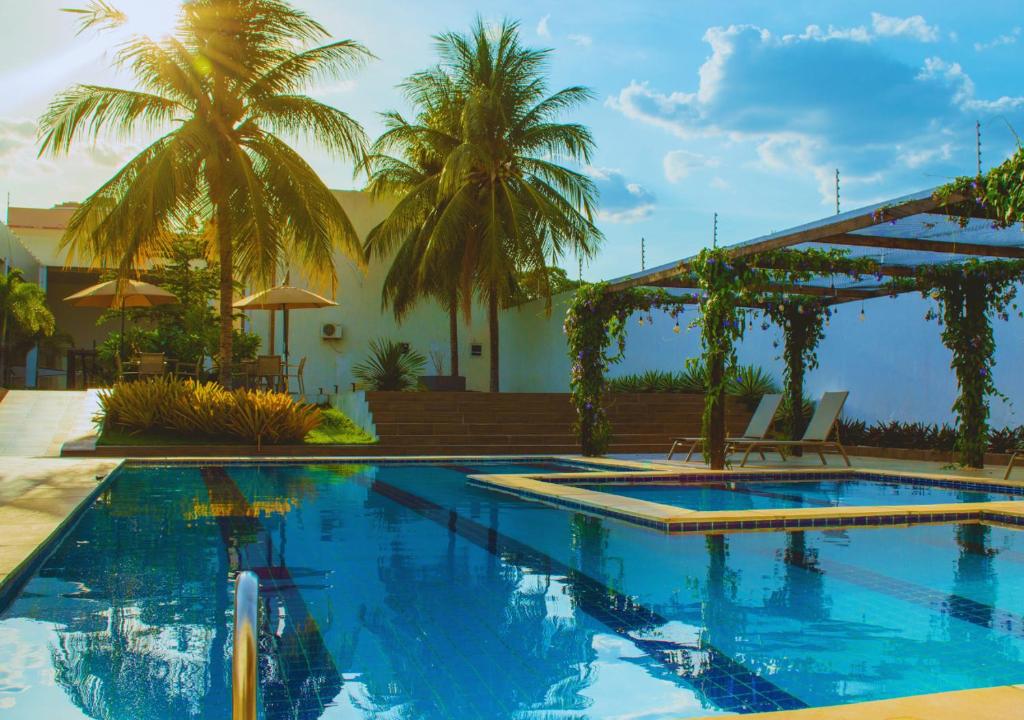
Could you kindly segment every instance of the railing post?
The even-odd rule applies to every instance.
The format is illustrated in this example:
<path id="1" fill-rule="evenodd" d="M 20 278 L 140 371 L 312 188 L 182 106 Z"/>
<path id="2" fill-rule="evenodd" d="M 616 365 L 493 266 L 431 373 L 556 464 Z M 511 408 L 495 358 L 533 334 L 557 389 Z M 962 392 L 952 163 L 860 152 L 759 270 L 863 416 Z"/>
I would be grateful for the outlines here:
<path id="1" fill-rule="evenodd" d="M 244 571 L 237 575 L 235 587 L 234 636 L 232 664 L 232 720 L 256 720 L 257 678 L 257 648 L 258 578 L 252 571 Z"/>

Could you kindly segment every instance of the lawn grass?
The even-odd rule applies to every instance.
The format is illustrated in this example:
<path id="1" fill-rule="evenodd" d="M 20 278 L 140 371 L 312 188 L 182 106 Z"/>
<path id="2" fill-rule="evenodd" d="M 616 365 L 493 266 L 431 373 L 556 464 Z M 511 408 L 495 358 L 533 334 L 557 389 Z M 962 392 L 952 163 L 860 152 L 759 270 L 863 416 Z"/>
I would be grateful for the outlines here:
<path id="1" fill-rule="evenodd" d="M 116 428 L 104 428 L 97 442 L 97 446 L 178 446 L 201 445 L 248 445 L 237 438 L 216 438 L 184 436 L 162 431 L 133 434 Z M 376 442 L 372 437 L 356 425 L 342 411 L 332 408 L 322 410 L 323 422 L 305 438 L 304 445 L 348 445 L 371 444 Z"/>

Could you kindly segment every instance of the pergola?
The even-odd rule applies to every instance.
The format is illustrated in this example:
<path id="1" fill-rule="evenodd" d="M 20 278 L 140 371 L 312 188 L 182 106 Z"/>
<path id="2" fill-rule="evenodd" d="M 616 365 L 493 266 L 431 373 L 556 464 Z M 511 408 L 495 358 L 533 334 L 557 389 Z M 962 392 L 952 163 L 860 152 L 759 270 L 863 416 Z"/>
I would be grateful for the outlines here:
<path id="1" fill-rule="evenodd" d="M 945 204 L 931 189 L 832 216 L 786 230 L 762 236 L 728 247 L 730 256 L 738 258 L 774 250 L 842 249 L 853 258 L 868 257 L 878 262 L 878 274 L 856 280 L 844 275 L 818 276 L 809 281 L 777 289 L 783 292 L 826 298 L 832 304 L 868 299 L 916 289 L 905 284 L 894 286 L 890 278 L 915 278 L 921 266 L 962 263 L 972 258 L 1024 260 L 1024 235 L 1019 224 L 1007 228 L 993 227 L 993 220 L 980 208 L 966 208 L 962 197 L 954 196 Z M 697 288 L 689 279 L 689 267 L 696 257 L 689 257 L 609 282 L 609 290 L 617 291 L 633 287 Z M 963 227 L 959 221 L 962 212 L 968 216 Z"/>
<path id="2" fill-rule="evenodd" d="M 987 415 L 986 395 L 994 390 L 988 378 L 973 388 L 965 388 L 974 347 L 980 354 L 992 339 L 987 317 L 995 306 L 1001 314 L 1024 274 L 1024 233 L 1020 224 L 999 223 L 982 203 L 955 192 L 949 193 L 937 188 L 868 206 L 722 248 L 718 255 L 725 263 L 752 265 L 760 270 L 777 271 L 798 256 L 823 258 L 823 252 L 838 251 L 861 271 L 809 272 L 790 274 L 775 272 L 772 277 L 783 278 L 764 285 L 738 302 L 739 306 L 774 311 L 774 320 L 785 302 L 787 325 L 814 322 L 795 313 L 827 313 L 829 306 L 916 291 L 930 291 L 947 307 L 942 341 L 952 350 L 962 395 L 955 406 L 961 422 L 986 428 Z M 675 304 L 700 304 L 706 309 L 714 299 L 696 271 L 701 257 L 696 255 L 608 282 L 600 291 L 609 295 L 649 288 L 666 289 Z M 718 397 L 719 412 L 711 411 L 710 430 L 705 417 L 705 435 L 710 441 L 713 468 L 724 463 L 724 398 Z M 803 339 L 795 339 L 791 354 L 796 358 L 788 368 L 790 400 L 802 399 Z M 574 350 L 574 384 L 586 382 L 585 350 Z M 709 351 L 705 340 L 705 357 L 712 377 L 723 372 L 721 356 Z M 960 317 L 972 322 L 972 336 L 965 342 L 953 336 Z M 581 410 L 581 435 L 586 453 L 585 413 Z M 600 295 L 586 300 L 588 308 L 598 308 Z M 584 406 L 589 410 L 596 397 L 592 391 Z M 973 364 L 983 377 L 987 365 Z M 593 412 L 598 422 L 604 422 L 601 412 Z M 801 421 L 797 409 L 794 427 Z M 802 304 L 815 308 L 806 312 Z"/>

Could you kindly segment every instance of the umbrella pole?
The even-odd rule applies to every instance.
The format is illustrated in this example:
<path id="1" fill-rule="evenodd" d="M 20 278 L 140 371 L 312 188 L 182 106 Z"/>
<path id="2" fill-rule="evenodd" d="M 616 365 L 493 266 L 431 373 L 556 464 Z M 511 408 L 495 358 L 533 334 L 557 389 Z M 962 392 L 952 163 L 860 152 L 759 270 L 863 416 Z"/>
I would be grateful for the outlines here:
<path id="1" fill-rule="evenodd" d="M 284 350 L 285 366 L 287 367 L 289 356 L 289 312 L 287 308 L 282 307 L 283 315 Z"/>

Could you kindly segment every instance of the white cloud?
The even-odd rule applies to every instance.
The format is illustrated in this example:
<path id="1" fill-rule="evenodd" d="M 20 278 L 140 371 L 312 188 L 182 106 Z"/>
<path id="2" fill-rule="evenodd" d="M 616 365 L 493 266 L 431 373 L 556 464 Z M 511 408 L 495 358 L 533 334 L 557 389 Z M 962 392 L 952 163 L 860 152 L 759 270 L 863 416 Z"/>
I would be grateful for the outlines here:
<path id="1" fill-rule="evenodd" d="M 1023 125 L 1024 97 L 978 98 L 974 83 L 961 65 L 931 56 L 918 68 L 892 56 L 882 45 L 864 40 L 861 32 L 809 28 L 803 35 L 776 36 L 764 28 L 748 25 L 709 28 L 704 36 L 712 51 L 699 70 L 696 87 L 662 91 L 635 80 L 606 101 L 606 105 L 639 122 L 659 127 L 679 137 L 706 143 L 714 137 L 733 144 L 750 143 L 761 170 L 813 176 L 824 201 L 834 197 L 834 170 L 841 167 L 844 187 L 866 186 L 887 178 L 889 174 L 914 172 L 905 181 L 921 182 L 923 167 L 940 176 L 957 174 L 953 161 L 961 129 L 995 114 L 1008 115 L 1010 124 Z M 925 39 L 931 34 L 912 18 L 897 21 L 883 16 L 877 19 L 875 32 Z M 680 157 L 665 161 L 666 177 L 682 177 L 687 170 Z M 689 68 L 679 68 L 675 75 L 683 77 L 693 74 Z"/>
<path id="2" fill-rule="evenodd" d="M 1022 31 L 1021 27 L 1014 27 L 1009 33 L 1003 34 L 996 37 L 990 41 L 985 43 L 975 42 L 974 49 L 979 52 L 1002 46 L 1014 44 L 1018 41 L 1021 35 Z"/>
<path id="3" fill-rule="evenodd" d="M 550 14 L 549 14 L 542 17 L 538 23 L 536 29 L 537 36 L 547 39 L 551 39 L 551 34 L 549 24 Z"/>
<path id="4" fill-rule="evenodd" d="M 916 15 L 904 18 L 887 16 L 873 11 L 872 16 L 872 27 L 876 35 L 880 37 L 908 37 L 924 42 L 936 42 L 939 38 L 939 30 L 937 26 L 929 25 L 921 15 Z"/>
<path id="5" fill-rule="evenodd" d="M 712 188 L 720 190 L 726 190 L 731 188 L 731 184 L 720 176 L 715 176 L 709 183 Z"/>
<path id="6" fill-rule="evenodd" d="M 717 167 L 720 163 L 719 159 L 684 150 L 675 150 L 667 153 L 663 159 L 663 168 L 666 179 L 670 182 L 676 183 L 684 179 L 694 170 L 705 167 Z"/>
<path id="7" fill-rule="evenodd" d="M 909 149 L 903 152 L 899 155 L 899 159 L 909 168 L 914 169 L 927 164 L 937 159 L 948 160 L 952 157 L 952 144 L 947 142 L 937 147 L 929 147 L 917 149 Z"/>
<path id="8" fill-rule="evenodd" d="M 639 221 L 648 217 L 654 212 L 656 199 L 653 193 L 638 183 L 628 181 L 621 171 L 607 168 L 589 167 L 584 170 L 593 178 L 600 195 L 600 203 L 597 219 L 612 223 L 630 223 Z"/>
<path id="9" fill-rule="evenodd" d="M 569 34 L 568 39 L 580 47 L 589 47 L 593 44 L 593 39 L 591 36 L 584 34 Z"/>

